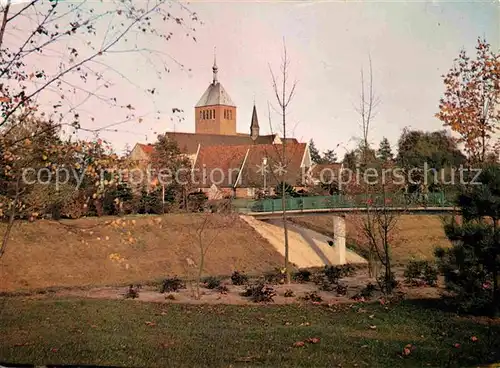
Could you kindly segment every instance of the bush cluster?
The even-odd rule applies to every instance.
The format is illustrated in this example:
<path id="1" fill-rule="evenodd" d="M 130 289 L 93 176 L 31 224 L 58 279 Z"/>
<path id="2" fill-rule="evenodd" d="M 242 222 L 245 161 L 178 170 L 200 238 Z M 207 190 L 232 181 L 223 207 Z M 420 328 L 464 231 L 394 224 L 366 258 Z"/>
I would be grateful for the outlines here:
<path id="1" fill-rule="evenodd" d="M 216 289 L 221 286 L 221 279 L 217 277 L 213 276 L 207 276 L 203 281 L 204 286 L 208 289 Z"/>
<path id="2" fill-rule="evenodd" d="M 405 280 L 407 284 L 414 286 L 428 285 L 429 286 L 435 286 L 437 282 L 438 274 L 438 270 L 436 266 L 425 260 L 411 260 L 407 265 L 404 274 Z"/>
<path id="3" fill-rule="evenodd" d="M 293 273 L 292 275 L 292 279 L 297 282 L 300 283 L 309 282 L 311 278 L 312 272 L 306 269 L 299 269 L 299 270 Z"/>
<path id="4" fill-rule="evenodd" d="M 236 271 L 235 270 L 231 276 L 231 280 L 233 285 L 245 285 L 248 281 L 248 276 L 242 272 Z"/>
<path id="5" fill-rule="evenodd" d="M 352 295 L 352 299 L 357 300 L 362 298 L 363 299 L 367 299 L 371 298 L 376 290 L 376 286 L 374 284 L 370 283 L 368 283 L 361 291 L 353 296 Z"/>
<path id="6" fill-rule="evenodd" d="M 138 285 L 134 286 L 135 285 L 130 285 L 125 294 L 124 293 L 124 298 L 127 299 L 135 299 L 139 297 L 139 291 L 141 287 L 142 286 Z"/>
<path id="7" fill-rule="evenodd" d="M 184 289 L 186 288 L 185 284 L 180 278 L 174 277 L 172 278 L 168 278 L 164 279 L 161 283 L 160 289 L 160 293 L 171 292 L 176 292 L 180 290 L 180 289 Z"/>
<path id="8" fill-rule="evenodd" d="M 256 283 L 258 284 L 248 286 L 244 292 L 241 295 L 245 297 L 249 297 L 252 301 L 257 303 L 262 302 L 273 302 L 273 299 L 276 294 L 273 288 L 266 285 L 262 283 Z"/>
<path id="9" fill-rule="evenodd" d="M 314 302 L 321 302 L 322 300 L 321 296 L 318 295 L 317 292 L 314 291 L 312 292 L 305 293 L 305 295 L 301 297 L 302 300 Z"/>
<path id="10" fill-rule="evenodd" d="M 337 286 L 340 279 L 347 277 L 353 276 L 355 273 L 355 269 L 352 265 L 346 264 L 347 265 L 333 266 L 326 266 L 319 272 L 313 275 L 311 279 L 314 283 L 318 285 L 320 290 L 327 291 L 332 291 L 337 290 Z"/>

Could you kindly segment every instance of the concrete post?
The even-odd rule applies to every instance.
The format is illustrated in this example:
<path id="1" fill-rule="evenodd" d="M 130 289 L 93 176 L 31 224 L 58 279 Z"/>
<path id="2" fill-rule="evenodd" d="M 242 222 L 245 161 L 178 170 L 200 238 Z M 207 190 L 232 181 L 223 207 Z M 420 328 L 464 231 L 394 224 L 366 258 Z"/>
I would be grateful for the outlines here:
<path id="1" fill-rule="evenodd" d="M 333 216 L 333 221 L 334 241 L 335 251 L 337 258 L 337 262 L 341 265 L 346 264 L 346 228 L 345 217 L 341 216 Z"/>

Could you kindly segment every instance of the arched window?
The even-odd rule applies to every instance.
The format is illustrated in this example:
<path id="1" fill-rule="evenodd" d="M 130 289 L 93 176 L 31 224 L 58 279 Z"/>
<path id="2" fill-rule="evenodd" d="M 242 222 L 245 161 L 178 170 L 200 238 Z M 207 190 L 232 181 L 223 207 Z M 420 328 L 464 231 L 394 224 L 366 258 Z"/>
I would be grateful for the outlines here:
<path id="1" fill-rule="evenodd" d="M 213 111 L 213 119 L 215 119 L 215 109 L 211 110 Z"/>

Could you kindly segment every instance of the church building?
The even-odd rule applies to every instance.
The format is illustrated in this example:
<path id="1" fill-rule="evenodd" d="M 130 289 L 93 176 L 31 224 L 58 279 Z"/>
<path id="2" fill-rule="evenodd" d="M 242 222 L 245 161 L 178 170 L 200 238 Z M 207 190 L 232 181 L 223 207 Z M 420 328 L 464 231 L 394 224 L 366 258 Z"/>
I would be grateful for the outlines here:
<path id="1" fill-rule="evenodd" d="M 230 170 L 240 173 L 229 180 L 226 174 L 225 180 L 217 180 L 211 175 L 200 179 L 199 189 L 209 192 L 209 197 L 214 198 L 220 197 L 224 193 L 239 197 L 250 197 L 263 186 L 273 187 L 281 180 L 285 180 L 294 186 L 300 186 L 304 172 L 310 169 L 311 161 L 308 143 L 300 143 L 294 138 L 286 138 L 287 163 L 283 164 L 292 169 L 281 179 L 273 177 L 272 167 L 277 165 L 284 140 L 276 134 L 260 135 L 260 129 L 255 102 L 249 122 L 247 133 L 238 133 L 236 128 L 237 124 L 237 107 L 219 80 L 217 63 L 214 57 L 211 82 L 195 106 L 195 133 L 173 132 L 164 132 L 165 136 L 176 142 L 182 153 L 191 159 L 193 170 L 211 168 L 218 171 Z M 154 146 L 137 143 L 129 157 L 136 161 L 148 161 L 154 151 Z M 258 165 L 268 161 L 270 176 L 262 179 L 263 174 L 258 169 Z"/>

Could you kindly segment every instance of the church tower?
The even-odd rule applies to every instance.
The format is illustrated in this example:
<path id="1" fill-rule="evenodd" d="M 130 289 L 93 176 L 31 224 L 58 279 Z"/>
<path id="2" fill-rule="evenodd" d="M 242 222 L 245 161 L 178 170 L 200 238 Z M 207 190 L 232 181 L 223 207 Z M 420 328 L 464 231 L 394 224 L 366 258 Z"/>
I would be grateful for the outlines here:
<path id="1" fill-rule="evenodd" d="M 260 130 L 258 121 L 256 109 L 255 102 L 254 103 L 252 115 L 250 129 L 250 136 L 254 142 L 259 136 L 259 130 Z"/>
<path id="2" fill-rule="evenodd" d="M 214 63 L 212 68 L 213 74 L 213 78 L 212 82 L 195 106 L 195 130 L 197 134 L 237 135 L 236 130 L 236 107 L 232 100 L 218 80 L 218 68 L 216 63 L 216 59 L 214 54 Z"/>

